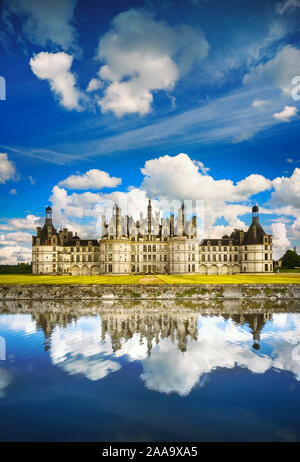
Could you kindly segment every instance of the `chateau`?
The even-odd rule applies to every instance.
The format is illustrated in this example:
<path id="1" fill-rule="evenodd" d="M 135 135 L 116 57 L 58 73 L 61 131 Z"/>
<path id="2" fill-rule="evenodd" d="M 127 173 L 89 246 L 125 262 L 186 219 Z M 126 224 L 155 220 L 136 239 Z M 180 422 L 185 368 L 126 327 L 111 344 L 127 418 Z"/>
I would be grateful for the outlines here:
<path id="1" fill-rule="evenodd" d="M 211 274 L 264 273 L 273 271 L 272 235 L 266 235 L 259 221 L 259 208 L 255 205 L 252 209 L 252 223 L 247 231 L 234 229 L 230 236 L 226 235 L 218 239 L 197 239 L 196 215 L 187 221 L 183 203 L 176 217 L 172 214 L 167 218 L 159 218 L 159 212 L 153 216 L 151 201 L 149 200 L 146 218 L 140 212 L 140 219 L 135 221 L 129 216 L 121 216 L 121 209 L 116 204 L 110 221 L 102 216 L 102 231 L 100 239 L 82 239 L 67 229 L 57 231 L 52 222 L 52 209 L 47 207 L 44 227 L 37 227 L 36 236 L 32 236 L 32 274 L 64 275 L 133 274 Z"/>

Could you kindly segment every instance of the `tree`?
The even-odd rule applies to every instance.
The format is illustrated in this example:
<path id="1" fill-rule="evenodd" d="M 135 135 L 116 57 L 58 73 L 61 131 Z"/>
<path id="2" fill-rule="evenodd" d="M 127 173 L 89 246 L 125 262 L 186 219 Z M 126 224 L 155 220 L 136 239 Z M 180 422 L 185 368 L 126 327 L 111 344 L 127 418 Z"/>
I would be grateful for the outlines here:
<path id="1" fill-rule="evenodd" d="M 300 266 L 300 256 L 295 252 L 291 250 L 287 250 L 285 254 L 282 259 L 282 267 L 285 268 L 294 268 L 298 266 Z"/>

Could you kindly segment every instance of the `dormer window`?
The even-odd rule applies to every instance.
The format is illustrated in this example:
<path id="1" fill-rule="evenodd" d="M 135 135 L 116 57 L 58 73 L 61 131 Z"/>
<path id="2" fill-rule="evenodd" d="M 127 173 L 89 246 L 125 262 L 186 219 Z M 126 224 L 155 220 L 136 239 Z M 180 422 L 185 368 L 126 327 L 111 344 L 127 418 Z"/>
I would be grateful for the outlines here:
<path id="1" fill-rule="evenodd" d="M 79 247 L 80 245 L 80 241 L 76 241 L 76 246 Z"/>

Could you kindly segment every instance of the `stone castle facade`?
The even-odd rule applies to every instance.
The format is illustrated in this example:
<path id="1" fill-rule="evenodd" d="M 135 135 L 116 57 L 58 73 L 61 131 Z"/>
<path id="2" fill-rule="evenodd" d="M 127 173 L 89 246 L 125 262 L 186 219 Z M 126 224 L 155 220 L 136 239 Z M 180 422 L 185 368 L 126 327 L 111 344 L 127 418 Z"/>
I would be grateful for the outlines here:
<path id="1" fill-rule="evenodd" d="M 224 234 L 223 238 L 198 240 L 196 216 L 186 220 L 184 204 L 180 209 L 176 218 L 172 213 L 169 218 L 159 218 L 159 212 L 153 216 L 151 203 L 149 199 L 146 218 L 141 212 L 139 220 L 135 221 L 129 216 L 121 216 L 121 209 L 117 205 L 109 222 L 104 215 L 102 221 L 102 234 L 100 239 L 82 239 L 67 229 L 57 231 L 52 222 L 52 209 L 47 207 L 44 227 L 37 227 L 36 236 L 32 236 L 32 274 L 65 275 L 132 274 L 210 274 L 263 273 L 273 272 L 272 235 L 267 235 L 259 222 L 259 208 L 255 205 L 252 209 L 252 223 L 247 231 L 235 229 L 230 236 Z"/>

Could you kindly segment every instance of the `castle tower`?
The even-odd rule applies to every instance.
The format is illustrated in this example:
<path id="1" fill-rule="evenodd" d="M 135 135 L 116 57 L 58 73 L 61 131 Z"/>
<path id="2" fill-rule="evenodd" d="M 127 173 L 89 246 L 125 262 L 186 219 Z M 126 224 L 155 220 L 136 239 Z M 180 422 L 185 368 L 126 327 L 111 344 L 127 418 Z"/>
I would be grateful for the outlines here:
<path id="1" fill-rule="evenodd" d="M 241 266 L 242 272 L 253 273 L 271 272 L 273 269 L 272 246 L 272 236 L 265 233 L 259 221 L 259 207 L 255 204 L 252 208 L 252 222 L 247 232 L 244 233 L 244 238 L 242 244 Z"/>

